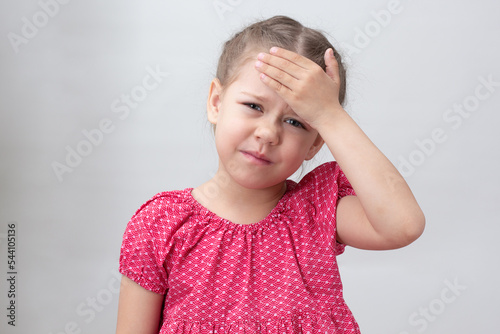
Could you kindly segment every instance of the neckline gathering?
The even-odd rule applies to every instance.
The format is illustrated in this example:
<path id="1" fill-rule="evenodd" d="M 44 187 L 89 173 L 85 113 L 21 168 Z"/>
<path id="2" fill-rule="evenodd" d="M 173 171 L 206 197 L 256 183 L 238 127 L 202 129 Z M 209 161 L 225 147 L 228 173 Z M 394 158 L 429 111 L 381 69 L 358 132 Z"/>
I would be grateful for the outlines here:
<path id="1" fill-rule="evenodd" d="M 209 216 L 210 220 L 214 220 L 221 223 L 225 224 L 226 226 L 246 231 L 252 231 L 261 229 L 261 228 L 269 225 L 269 223 L 275 223 L 278 216 L 285 208 L 289 198 L 293 192 L 293 190 L 297 184 L 294 180 L 286 179 L 286 190 L 273 209 L 269 212 L 267 216 L 260 221 L 248 224 L 244 224 L 236 223 L 228 219 L 221 217 L 204 206 L 193 197 L 192 192 L 194 188 L 191 187 L 184 189 L 185 197 L 195 210 L 199 212 L 203 216 Z"/>

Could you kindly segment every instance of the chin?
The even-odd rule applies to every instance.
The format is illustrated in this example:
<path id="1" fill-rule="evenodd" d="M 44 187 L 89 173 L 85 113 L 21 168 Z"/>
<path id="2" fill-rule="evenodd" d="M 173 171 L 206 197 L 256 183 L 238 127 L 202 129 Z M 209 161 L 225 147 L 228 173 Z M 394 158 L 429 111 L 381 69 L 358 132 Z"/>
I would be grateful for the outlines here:
<path id="1" fill-rule="evenodd" d="M 280 177 L 282 178 L 270 178 L 266 180 L 263 180 L 262 177 L 257 177 L 253 178 L 251 177 L 247 177 L 245 178 L 241 178 L 237 181 L 241 186 L 250 189 L 263 189 L 275 187 L 280 185 L 287 180 L 285 179 L 287 178 Z"/>

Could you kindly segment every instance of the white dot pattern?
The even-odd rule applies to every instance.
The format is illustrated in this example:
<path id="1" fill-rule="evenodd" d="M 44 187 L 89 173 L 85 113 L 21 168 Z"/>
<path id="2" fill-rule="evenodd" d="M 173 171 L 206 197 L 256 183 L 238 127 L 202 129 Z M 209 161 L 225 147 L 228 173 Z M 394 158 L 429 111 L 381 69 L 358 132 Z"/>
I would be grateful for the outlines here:
<path id="1" fill-rule="evenodd" d="M 237 224 L 216 215 L 197 202 L 191 195 L 192 188 L 159 193 L 141 207 L 130 220 L 124 234 L 120 257 L 120 272 L 148 290 L 165 295 L 165 304 L 160 333 L 193 334 L 225 333 L 238 334 L 258 333 L 262 334 L 293 333 L 311 334 L 360 333 L 358 325 L 343 298 L 342 285 L 335 256 L 343 253 L 345 246 L 335 240 L 335 220 L 337 199 L 347 195 L 355 195 L 354 191 L 336 162 L 327 162 L 310 172 L 298 183 L 287 179 L 287 190 L 276 206 L 266 218 L 253 224 Z"/>

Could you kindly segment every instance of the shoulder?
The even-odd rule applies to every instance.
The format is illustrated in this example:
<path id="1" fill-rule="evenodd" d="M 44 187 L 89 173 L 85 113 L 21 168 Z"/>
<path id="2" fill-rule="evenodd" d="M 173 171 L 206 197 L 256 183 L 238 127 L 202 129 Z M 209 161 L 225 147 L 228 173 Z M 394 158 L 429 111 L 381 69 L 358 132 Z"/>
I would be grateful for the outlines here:
<path id="1" fill-rule="evenodd" d="M 302 208 L 308 208 L 312 213 L 317 214 L 324 210 L 328 211 L 333 210 L 334 212 L 338 200 L 347 195 L 355 195 L 354 191 L 352 187 L 336 161 L 330 161 L 322 164 L 315 168 L 304 176 L 298 183 L 292 181 L 288 182 L 290 189 L 291 202 L 297 204 Z"/>
<path id="2" fill-rule="evenodd" d="M 160 215 L 168 213 L 183 213 L 187 211 L 190 207 L 187 201 L 189 193 L 189 188 L 182 190 L 176 190 L 157 193 L 143 204 L 140 207 L 134 214 L 137 215 L 143 213 L 149 213 L 155 215 Z"/>
<path id="3" fill-rule="evenodd" d="M 330 190 L 332 186 L 337 186 L 342 185 L 348 181 L 337 162 L 335 161 L 330 161 L 321 164 L 305 175 L 296 186 L 298 191 L 316 190 L 325 189 L 327 186 Z"/>
<path id="4" fill-rule="evenodd" d="M 329 161 L 321 164 L 304 176 L 303 180 L 307 180 L 307 178 L 321 178 L 325 179 L 331 177 L 336 174 L 340 173 L 340 168 L 337 162 L 335 161 Z"/>
<path id="5" fill-rule="evenodd" d="M 139 207 L 128 223 L 128 229 L 145 229 L 154 234 L 160 233 L 164 234 L 168 232 L 171 233 L 180 228 L 181 226 L 191 214 L 192 208 L 189 204 L 188 197 L 191 189 L 187 189 L 162 192 L 156 194 Z"/>
<path id="6" fill-rule="evenodd" d="M 178 244 L 182 245 L 184 236 L 183 228 L 191 215 L 190 207 L 186 201 L 186 197 L 190 194 L 189 189 L 174 191 L 162 192 L 155 195 L 140 206 L 128 223 L 123 236 L 120 257 L 120 272 L 145 288 L 154 292 L 163 294 L 168 287 L 167 281 L 168 277 L 164 264 L 169 253 L 175 252 Z"/>
<path id="7" fill-rule="evenodd" d="M 299 183 L 292 182 L 290 209 L 294 210 L 297 217 L 302 217 L 304 221 L 309 221 L 316 234 L 316 238 L 326 247 L 330 248 L 337 255 L 341 254 L 344 250 L 344 246 L 337 243 L 335 238 L 336 232 L 336 212 L 338 200 L 343 196 L 355 194 L 337 162 L 331 161 L 322 164 L 315 168 L 304 176 Z"/>

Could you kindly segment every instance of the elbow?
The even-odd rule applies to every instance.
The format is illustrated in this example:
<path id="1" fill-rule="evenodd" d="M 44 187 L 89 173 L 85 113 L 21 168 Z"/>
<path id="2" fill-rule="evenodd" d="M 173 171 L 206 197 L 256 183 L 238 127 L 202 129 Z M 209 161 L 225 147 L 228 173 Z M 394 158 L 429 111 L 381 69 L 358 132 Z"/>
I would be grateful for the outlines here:
<path id="1" fill-rule="evenodd" d="M 419 212 L 408 216 L 402 219 L 402 225 L 401 235 L 400 239 L 402 243 L 401 247 L 407 246 L 412 243 L 416 240 L 423 234 L 425 227 L 425 217 L 423 213 L 419 209 Z"/>
<path id="2" fill-rule="evenodd" d="M 396 219 L 392 220 L 390 227 L 383 238 L 382 245 L 379 249 L 385 250 L 394 249 L 398 249 L 409 245 L 419 238 L 422 235 L 425 228 L 425 218 L 422 212 L 415 214 L 407 214 L 400 216 Z"/>

